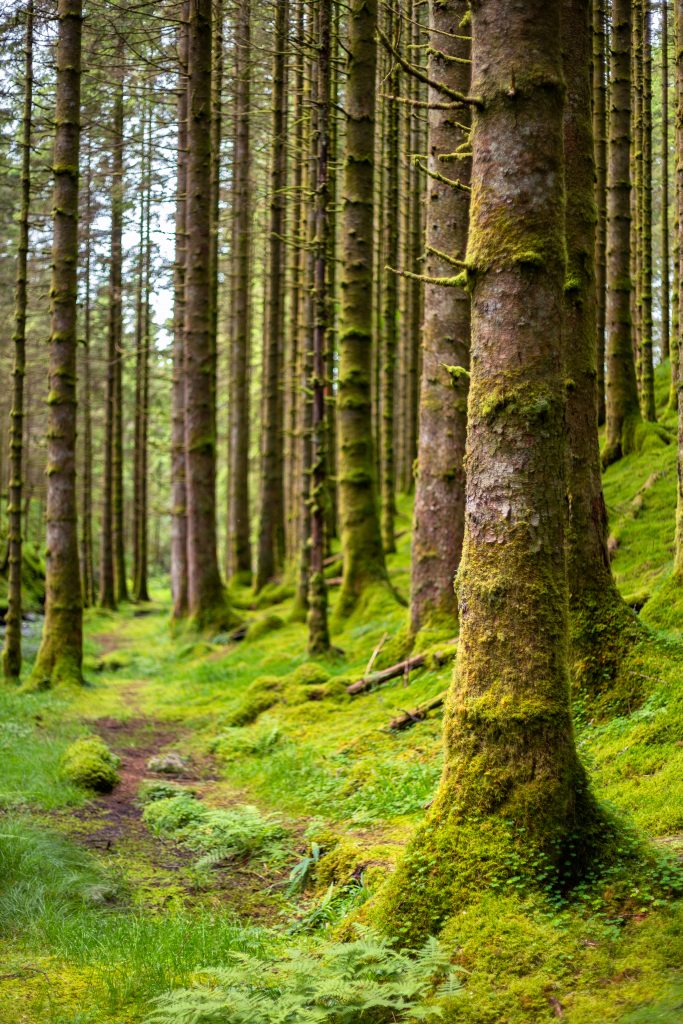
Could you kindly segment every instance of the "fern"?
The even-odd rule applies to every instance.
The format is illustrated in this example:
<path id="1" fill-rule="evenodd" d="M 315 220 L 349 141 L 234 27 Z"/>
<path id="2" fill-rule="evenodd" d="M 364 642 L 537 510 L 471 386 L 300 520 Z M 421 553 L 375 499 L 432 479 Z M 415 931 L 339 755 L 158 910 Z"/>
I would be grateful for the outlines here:
<path id="1" fill-rule="evenodd" d="M 395 950 L 384 940 L 368 932 L 352 942 L 323 944 L 313 952 L 298 947 L 285 951 L 279 960 L 270 960 L 236 951 L 227 965 L 205 971 L 203 982 L 194 988 L 171 992 L 159 999 L 147 1020 L 147 1024 L 310 1024 L 380 1024 L 433 1021 L 441 1017 L 441 1009 L 431 998 L 439 985 L 453 995 L 459 986 L 448 956 L 433 938 L 413 957 Z"/>

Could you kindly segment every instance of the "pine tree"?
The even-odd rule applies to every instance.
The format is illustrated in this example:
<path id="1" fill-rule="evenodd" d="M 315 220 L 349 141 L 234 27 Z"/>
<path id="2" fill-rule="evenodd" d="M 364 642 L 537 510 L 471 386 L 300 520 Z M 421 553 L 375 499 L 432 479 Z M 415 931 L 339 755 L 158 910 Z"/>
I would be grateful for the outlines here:
<path id="1" fill-rule="evenodd" d="M 28 0 L 26 8 L 24 90 L 21 142 L 22 154 L 21 179 L 21 194 L 19 216 L 19 237 L 17 250 L 16 291 L 12 404 L 10 419 L 10 472 L 8 496 L 8 558 L 9 568 L 8 591 L 8 607 L 5 619 L 6 628 L 3 655 L 3 672 L 7 679 L 19 678 L 22 656 L 21 637 L 22 607 L 22 549 L 23 527 L 22 521 L 24 418 L 24 381 L 26 370 L 27 266 L 28 262 L 31 185 L 31 141 L 32 135 L 34 0 Z"/>
<path id="2" fill-rule="evenodd" d="M 57 49 L 56 130 L 52 165 L 54 178 L 50 353 L 48 376 L 49 381 L 48 447 L 46 605 L 42 639 L 31 677 L 31 685 L 39 688 L 64 683 L 80 683 L 82 679 L 82 600 L 78 554 L 76 487 L 75 471 L 77 406 L 76 395 L 78 216 L 82 0 L 59 0 L 57 13 L 59 28 Z"/>
<path id="3" fill-rule="evenodd" d="M 597 214 L 595 265 L 596 269 L 596 303 L 598 422 L 601 426 L 605 421 L 605 400 L 606 258 L 607 204 L 607 69 L 606 65 L 607 49 L 607 0 L 593 0 L 592 10 L 593 20 L 593 129 L 595 152 L 595 199 Z"/>

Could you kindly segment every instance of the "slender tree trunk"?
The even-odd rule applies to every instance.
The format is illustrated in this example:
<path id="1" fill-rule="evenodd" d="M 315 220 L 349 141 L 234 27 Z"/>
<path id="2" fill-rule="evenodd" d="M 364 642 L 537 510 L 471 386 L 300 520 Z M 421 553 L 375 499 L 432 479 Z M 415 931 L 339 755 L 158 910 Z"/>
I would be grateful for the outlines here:
<path id="1" fill-rule="evenodd" d="M 595 334 L 597 321 L 596 280 L 593 263 L 585 254 L 595 252 L 596 229 L 592 208 L 595 179 L 591 125 L 591 85 L 590 78 L 591 30 L 587 0 L 563 0 L 563 57 L 567 95 L 564 118 L 567 268 L 565 292 L 565 374 L 572 383 L 567 392 L 567 436 L 568 440 L 567 485 L 568 500 L 567 561 L 571 634 L 571 652 L 575 679 L 581 687 L 593 693 L 610 685 L 636 621 L 620 597 L 612 576 L 607 545 L 607 517 L 602 488 L 597 422 L 597 379 Z"/>
<path id="2" fill-rule="evenodd" d="M 460 561 L 464 533 L 465 489 L 464 457 L 467 425 L 467 369 L 469 365 L 470 299 L 465 289 L 429 284 L 425 285 L 424 318 L 422 332 L 423 360 L 420 400 L 420 422 L 411 570 L 411 627 L 415 633 L 427 625 L 441 626 L 452 634 L 458 611 L 453 581 Z M 434 177 L 428 178 L 426 243 L 427 251 L 426 273 L 430 278 L 453 277 L 455 271 L 444 255 L 463 261 L 466 249 L 469 215 L 469 193 Z M 466 0 L 444 4 L 431 0 L 429 78 L 454 90 L 467 94 L 470 80 L 469 45 L 461 26 L 468 9 Z M 471 162 L 461 151 L 468 149 L 467 112 L 444 109 L 443 95 L 432 87 L 429 94 L 429 171 L 444 177 L 458 177 L 467 187 Z M 461 159 L 455 162 L 452 155 L 460 151 Z"/>
<path id="3" fill-rule="evenodd" d="M 151 332 L 150 314 L 151 272 L 151 201 L 152 179 L 152 104 L 147 104 L 143 120 L 143 136 L 142 169 L 144 189 L 141 202 L 140 261 L 140 272 L 139 333 L 136 364 L 137 392 L 135 462 L 136 487 L 135 502 L 136 517 L 135 532 L 134 599 L 139 602 L 149 601 L 148 578 L 148 441 L 149 419 L 149 391 Z"/>
<path id="4" fill-rule="evenodd" d="M 383 232 L 383 258 L 390 269 L 383 269 L 381 332 L 380 444 L 381 457 L 380 462 L 382 534 L 385 553 L 395 552 L 396 483 L 394 438 L 395 434 L 394 396 L 398 335 L 398 281 L 395 272 L 399 262 L 399 111 L 397 98 L 386 102 L 386 123 L 383 135 L 384 143 L 386 184 L 383 206 L 384 217 Z M 392 97 L 398 97 L 400 89 L 398 66 L 391 55 L 389 71 L 385 78 L 385 90 Z M 388 7 L 385 26 L 387 35 L 394 44 L 397 25 L 394 10 Z"/>
<path id="5" fill-rule="evenodd" d="M 337 344 L 337 286 L 338 200 L 339 120 L 336 105 L 330 108 L 330 160 L 328 172 L 329 211 L 328 216 L 328 258 L 327 262 L 328 288 L 331 304 L 327 341 L 327 387 L 326 396 L 327 428 L 327 477 L 328 495 L 326 540 L 329 547 L 331 539 L 337 537 L 338 508 L 337 491 L 337 433 L 335 391 Z M 331 75 L 330 96 L 337 98 L 339 89 L 340 8 L 337 4 L 333 4 Z"/>
<path id="6" fill-rule="evenodd" d="M 212 0 L 190 0 L 188 51 L 189 80 L 188 85 L 187 246 L 185 280 L 185 451 L 186 455 L 188 599 L 189 612 L 197 626 L 219 628 L 230 624 L 231 619 L 218 568 L 216 531 L 215 340 L 212 336 L 210 235 L 211 231 L 211 52 Z"/>
<path id="7" fill-rule="evenodd" d="M 641 404 L 643 418 L 650 422 L 656 421 L 653 354 L 652 277 L 652 87 L 651 26 L 650 0 L 642 0 L 642 22 L 643 82 L 642 105 L 643 109 L 642 130 L 642 229 L 641 233 L 642 251 L 640 264 L 641 276 L 641 331 L 640 352 L 641 374 Z"/>
<path id="8" fill-rule="evenodd" d="M 592 10 L 593 18 L 593 131 L 595 151 L 595 202 L 597 210 L 597 222 L 595 260 L 596 272 L 597 381 L 598 422 L 601 426 L 605 421 L 605 341 L 606 319 L 606 243 L 607 221 L 607 70 L 606 66 L 607 44 L 607 0 L 593 0 Z"/>
<path id="9" fill-rule="evenodd" d="M 230 362 L 228 521 L 228 575 L 245 583 L 251 582 L 251 556 L 249 490 L 249 370 L 252 261 L 251 257 L 252 237 L 251 175 L 252 171 L 251 142 L 251 17 L 250 0 L 239 0 L 235 26 L 235 91 L 234 96 L 235 140 L 233 181 L 234 207 L 233 241 L 234 281 Z"/>
<path id="10" fill-rule="evenodd" d="M 26 12 L 25 43 L 24 94 L 21 140 L 22 153 L 21 192 L 19 215 L 19 237 L 17 251 L 13 380 L 10 422 L 10 472 L 8 494 L 8 556 L 9 568 L 8 591 L 8 608 L 5 620 L 6 627 L 3 656 L 3 669 L 6 679 L 16 679 L 20 676 L 22 658 L 21 635 L 22 605 L 22 515 L 24 406 L 25 348 L 27 301 L 27 279 L 31 178 L 31 152 L 33 85 L 33 33 L 34 11 L 33 0 L 28 0 Z"/>
<path id="11" fill-rule="evenodd" d="M 312 326 L 312 376 L 310 382 L 312 406 L 310 497 L 310 566 L 308 600 L 308 650 L 311 655 L 324 654 L 330 646 L 327 612 L 327 590 L 324 574 L 327 491 L 327 424 L 326 419 L 327 339 L 331 308 L 327 285 L 327 265 L 329 246 L 329 170 L 332 1 L 320 0 L 316 28 L 318 43 L 316 91 L 316 133 L 317 167 L 313 183 L 315 190 L 314 205 L 315 224 L 313 254 L 314 258 L 314 320 Z"/>
<path id="12" fill-rule="evenodd" d="M 668 0 L 662 0 L 661 9 L 662 26 L 661 31 L 661 44 L 662 50 L 661 73 L 662 133 L 661 144 L 661 360 L 669 358 L 670 340 L 670 296 L 669 291 L 671 283 L 670 270 L 669 207 L 669 38 L 668 29 L 669 13 Z"/>
<path id="13" fill-rule="evenodd" d="M 283 280 L 285 265 L 285 251 L 283 241 L 286 207 L 284 194 L 287 172 L 285 136 L 287 127 L 287 66 L 286 55 L 289 12 L 289 0 L 282 0 L 277 4 L 273 72 L 271 186 L 267 288 L 267 316 L 264 345 L 264 388 L 260 493 L 258 555 L 255 588 L 257 592 L 281 570 L 284 553 L 284 529 L 282 403 L 280 394 L 283 356 L 282 340 L 284 303 Z"/>
<path id="14" fill-rule="evenodd" d="M 92 173 L 91 169 L 92 151 L 91 137 L 89 133 L 86 161 L 85 237 L 84 242 L 85 258 L 83 320 L 83 432 L 82 507 L 81 550 L 81 561 L 83 600 L 86 607 L 92 606 L 95 602 L 95 592 L 92 517 L 92 479 L 93 457 L 91 397 L 92 392 L 90 355 L 91 351 L 92 325 L 91 243 L 93 214 L 92 209 Z"/>
<path id="15" fill-rule="evenodd" d="M 673 12 L 673 26 L 675 61 L 675 120 L 674 124 L 675 150 L 674 215 L 672 293 L 672 330 L 670 340 L 671 374 L 671 386 L 669 400 L 669 407 L 674 410 L 678 409 L 679 364 L 681 343 L 680 331 L 681 327 L 680 292 L 681 283 L 680 264 L 681 255 L 680 232 L 683 221 L 683 162 L 679 155 L 683 149 L 683 79 L 679 65 L 683 58 L 681 51 L 681 38 L 679 34 L 678 7 L 675 2 Z"/>
<path id="16" fill-rule="evenodd" d="M 112 529 L 113 533 L 115 598 L 117 602 L 128 600 L 128 592 L 125 557 L 123 449 L 124 419 L 123 384 L 122 263 L 122 246 L 124 202 L 124 44 L 121 37 L 117 50 L 118 76 L 114 108 L 114 133 L 112 169 L 112 208 L 110 294 L 110 331 L 113 339 L 114 365 L 114 399 L 112 473 Z"/>
<path id="17" fill-rule="evenodd" d="M 187 498 L 185 444 L 185 284 L 187 253 L 187 229 L 186 225 L 187 191 L 188 84 L 187 77 L 189 14 L 189 0 L 184 0 L 181 7 L 181 19 L 178 31 L 178 56 L 179 66 L 177 100 L 178 136 L 177 169 L 177 187 L 175 221 L 174 309 L 171 478 L 172 500 L 171 549 L 171 578 L 173 605 L 173 617 L 177 619 L 184 617 L 188 609 L 187 522 Z"/>
<path id="18" fill-rule="evenodd" d="M 351 612 L 366 585 L 387 579 L 377 505 L 372 428 L 370 379 L 372 363 L 373 228 L 375 91 L 377 0 L 352 0 L 348 17 L 347 40 L 349 67 L 345 99 L 347 122 L 342 205 L 343 227 L 343 267 L 338 394 L 339 464 L 339 493 L 343 559 L 343 583 L 338 608 L 341 617 Z"/>
<path id="19" fill-rule="evenodd" d="M 58 0 L 59 31 L 57 49 L 56 130 L 53 163 L 54 180 L 52 264 L 48 415 L 46 612 L 41 644 L 32 674 L 32 685 L 36 687 L 82 682 L 82 599 L 79 569 L 75 464 L 77 407 L 76 390 L 79 142 L 80 138 L 80 85 L 82 0 Z"/>
<path id="20" fill-rule="evenodd" d="M 426 821 L 413 840 L 406 860 L 388 885 L 380 913 L 390 910 L 393 921 L 419 921 L 413 932 L 432 931 L 494 879 L 499 885 L 507 871 L 536 889 L 539 857 L 561 884 L 570 884 L 585 868 L 595 816 L 575 749 L 570 710 L 567 650 L 567 596 L 564 534 L 565 392 L 562 327 L 565 278 L 563 175 L 563 82 L 560 34 L 561 1 L 531 0 L 512 6 L 502 0 L 479 0 L 472 8 L 473 52 L 472 94 L 481 100 L 474 119 L 471 224 L 467 261 L 472 290 L 472 373 L 470 382 L 466 534 L 459 580 L 461 626 L 457 668 L 445 712 L 446 763 L 439 790 Z M 525 88 L 511 87 L 511 67 L 525 67 Z M 498 852 L 490 859 L 481 857 L 482 843 Z"/>
<path id="21" fill-rule="evenodd" d="M 632 343 L 630 255 L 630 206 L 631 58 L 632 0 L 613 0 L 611 30 L 611 85 L 608 157 L 607 303 L 607 443 L 603 456 L 603 464 L 608 465 L 631 451 L 634 446 L 636 428 L 641 419 Z"/>
<path id="22" fill-rule="evenodd" d="M 683 202 L 683 0 L 674 0 L 676 49 L 676 207 L 678 216 L 677 237 L 679 261 L 683 252 L 681 241 L 683 226 L 682 206 Z M 677 408 L 678 412 L 678 479 L 674 565 L 674 576 L 679 582 L 683 580 L 683 388 L 679 385 L 683 377 L 683 345 L 681 341 L 679 323 L 678 352 Z M 678 305 L 679 317 L 683 308 L 681 291 L 683 290 L 683 276 L 679 262 L 678 268 Z"/>
<path id="23" fill-rule="evenodd" d="M 641 358 L 642 318 L 642 286 L 643 164 L 643 20 L 643 0 L 633 0 L 632 7 L 631 64 L 631 94 L 632 98 L 631 151 L 632 184 L 630 202 L 631 213 L 630 242 L 632 336 L 637 385 L 640 398 L 642 365 Z"/>

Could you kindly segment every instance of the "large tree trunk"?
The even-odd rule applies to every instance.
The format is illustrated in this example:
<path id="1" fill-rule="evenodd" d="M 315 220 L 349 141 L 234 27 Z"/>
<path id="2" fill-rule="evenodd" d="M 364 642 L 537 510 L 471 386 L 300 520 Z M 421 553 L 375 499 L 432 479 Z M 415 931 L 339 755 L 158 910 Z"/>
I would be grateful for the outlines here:
<path id="1" fill-rule="evenodd" d="M 283 284 L 285 265 L 284 231 L 286 206 L 284 193 L 287 173 L 286 145 L 287 113 L 287 63 L 286 59 L 289 10 L 288 0 L 280 0 L 277 6 L 273 66 L 271 181 L 268 270 L 267 275 L 267 316 L 264 345 L 263 380 L 264 387 L 259 517 L 258 557 L 255 587 L 257 592 L 281 570 L 284 553 L 283 449 L 281 383 L 283 356 L 284 293 Z"/>
<path id="2" fill-rule="evenodd" d="M 28 1 L 26 13 L 24 89 L 24 99 L 21 138 L 22 155 L 21 192 L 19 215 L 19 235 L 17 251 L 13 381 L 10 421 L 10 473 L 8 495 L 8 560 L 9 564 L 8 603 L 3 658 L 3 670 L 6 678 L 15 679 L 19 677 L 22 659 L 21 636 L 22 604 L 22 508 L 24 396 L 26 315 L 27 311 L 27 276 L 31 179 L 31 145 L 33 78 L 33 35 L 34 13 L 33 0 Z"/>
<path id="3" fill-rule="evenodd" d="M 39 688 L 63 683 L 80 684 L 82 680 L 82 600 L 78 554 L 76 480 L 75 468 L 77 403 L 76 390 L 79 142 L 80 138 L 80 85 L 82 0 L 58 0 L 59 32 L 57 50 L 56 129 L 53 163 L 54 180 L 51 297 L 51 333 L 50 337 L 48 415 L 46 612 L 42 640 L 32 675 L 32 685 Z"/>
<path id="4" fill-rule="evenodd" d="M 631 0 L 612 0 L 610 83 L 610 112 L 608 156 L 607 302 L 607 442 L 602 461 L 606 466 L 634 449 L 636 427 L 641 419 L 633 351 L 631 313 L 630 222 L 631 175 L 630 170 L 631 100 L 631 43 L 632 15 Z"/>
<path id="5" fill-rule="evenodd" d="M 461 556 L 464 528 L 465 492 L 464 458 L 467 423 L 467 369 L 469 365 L 470 299 L 465 289 L 426 284 L 422 334 L 423 362 L 420 399 L 420 422 L 411 570 L 411 628 L 416 632 L 430 623 L 452 633 L 458 613 L 453 581 Z M 466 188 L 460 189 L 432 176 L 428 181 L 426 232 L 427 257 L 426 272 L 429 277 L 454 277 L 453 267 L 443 255 L 463 261 L 467 244 L 470 196 L 466 190 L 470 175 L 470 158 L 444 163 L 444 158 L 469 145 L 465 112 L 448 109 L 442 94 L 433 87 L 429 94 L 429 170 L 444 177 L 458 177 Z M 470 76 L 469 44 L 460 26 L 469 8 L 465 0 L 444 5 L 433 0 L 430 5 L 430 79 L 462 93 L 468 92 Z"/>
<path id="6" fill-rule="evenodd" d="M 251 557 L 249 495 L 249 376 L 251 285 L 251 243 L 252 227 L 251 186 L 251 23 L 250 0 L 240 0 L 237 10 L 235 26 L 235 90 L 234 95 L 235 145 L 233 179 L 234 218 L 233 225 L 233 301 L 231 313 L 228 496 L 228 575 L 246 583 L 251 582 Z"/>
<path id="7" fill-rule="evenodd" d="M 373 259 L 375 91 L 377 0 L 352 0 L 348 17 L 347 44 L 349 67 L 344 105 L 347 117 L 342 204 L 342 262 L 343 268 L 338 391 L 338 482 L 343 558 L 343 583 L 338 608 L 341 617 L 349 613 L 368 584 L 387 579 L 377 505 L 371 405 Z"/>
<path id="8" fill-rule="evenodd" d="M 218 568 L 216 537 L 215 341 L 211 332 L 210 244 L 211 214 L 211 48 L 212 0 L 190 0 L 188 59 L 189 72 L 188 89 L 187 244 L 185 281 L 185 440 L 187 487 L 188 599 L 189 612 L 198 628 L 221 628 L 230 624 L 231 619 Z"/>
<path id="9" fill-rule="evenodd" d="M 643 55 L 642 126 L 642 185 L 641 208 L 642 223 L 641 231 L 640 286 L 641 329 L 640 350 L 641 384 L 641 407 L 643 418 L 650 422 L 656 421 L 654 384 L 653 347 L 652 281 L 653 272 L 652 233 L 652 69 L 650 0 L 642 0 L 642 51 Z"/>
<path id="10" fill-rule="evenodd" d="M 611 572 L 607 543 L 607 517 L 602 488 L 597 421 L 598 399 L 595 337 L 597 320 L 596 283 L 593 261 L 585 256 L 596 252 L 596 230 L 592 207 L 595 180 L 591 120 L 591 83 L 590 78 L 591 28 L 586 0 L 564 0 L 563 51 L 567 96 L 564 120 L 566 207 L 567 277 L 565 292 L 565 355 L 566 375 L 571 384 L 567 392 L 568 480 L 568 509 L 567 554 L 573 667 L 577 683 L 592 693 L 609 686 L 636 621 L 619 594 Z"/>
<path id="11" fill-rule="evenodd" d="M 179 64 L 177 102 L 178 136 L 177 165 L 177 186 L 175 220 L 174 305 L 171 480 L 172 502 L 171 541 L 171 582 L 173 605 L 173 617 L 177 619 L 186 616 L 188 607 L 187 532 L 187 499 L 185 445 L 185 371 L 184 367 L 185 339 L 185 279 L 187 252 L 186 225 L 187 195 L 187 133 L 188 93 L 187 72 L 189 17 L 189 0 L 184 0 L 181 9 L 181 17 L 178 33 L 178 60 Z"/>
<path id="12" fill-rule="evenodd" d="M 593 131 L 595 151 L 595 200 L 597 215 L 595 260 L 596 266 L 596 301 L 598 422 L 601 426 L 605 421 L 605 341 L 606 319 L 606 242 L 607 220 L 607 25 L 607 0 L 593 0 L 592 8 L 593 20 Z"/>
<path id="13" fill-rule="evenodd" d="M 480 0 L 472 6 L 472 94 L 479 99 L 474 120 L 471 222 L 467 261 L 472 293 L 472 348 L 469 417 L 466 532 L 458 589 L 461 623 L 457 666 L 445 714 L 446 763 L 437 797 L 378 908 L 381 922 L 389 926 L 413 921 L 409 941 L 435 929 L 473 895 L 513 874 L 536 887 L 539 858 L 564 886 L 585 868 L 585 837 L 593 823 L 585 776 L 577 759 L 572 729 L 567 658 L 567 598 L 564 525 L 565 485 L 565 376 L 563 370 L 563 316 L 565 273 L 563 153 L 563 94 L 559 0 L 530 0 L 513 6 L 503 0 Z"/>

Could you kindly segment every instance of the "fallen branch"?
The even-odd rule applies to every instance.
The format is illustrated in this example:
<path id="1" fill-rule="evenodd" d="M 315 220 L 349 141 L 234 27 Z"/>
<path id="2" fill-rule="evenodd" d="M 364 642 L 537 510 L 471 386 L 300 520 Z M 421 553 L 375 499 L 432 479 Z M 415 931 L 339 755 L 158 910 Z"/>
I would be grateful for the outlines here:
<path id="1" fill-rule="evenodd" d="M 415 669 L 423 666 L 430 655 L 429 651 L 414 656 L 380 671 L 367 674 L 362 678 L 347 687 L 347 694 L 354 695 L 365 692 L 381 684 L 399 676 L 405 676 Z M 431 656 L 436 663 L 440 665 L 450 660 L 453 656 L 452 648 L 457 644 L 457 639 L 448 642 L 448 648 L 434 653 Z"/>
<path id="2" fill-rule="evenodd" d="M 333 577 L 326 580 L 327 587 L 336 587 L 341 586 L 343 579 L 340 575 L 339 577 Z"/>
<path id="3" fill-rule="evenodd" d="M 410 711 L 404 711 L 390 722 L 388 726 L 388 730 L 393 731 L 399 731 L 409 727 L 423 720 L 429 712 L 443 706 L 448 691 L 444 691 L 433 698 Z"/>

